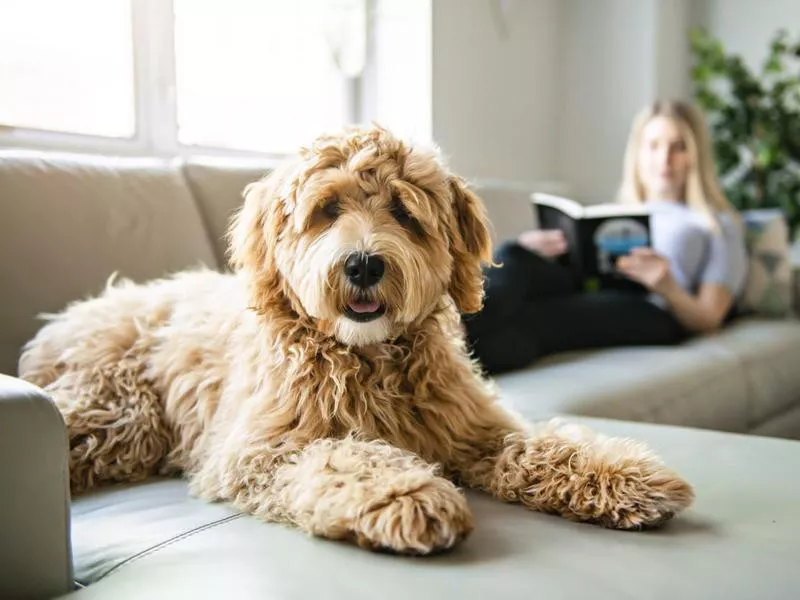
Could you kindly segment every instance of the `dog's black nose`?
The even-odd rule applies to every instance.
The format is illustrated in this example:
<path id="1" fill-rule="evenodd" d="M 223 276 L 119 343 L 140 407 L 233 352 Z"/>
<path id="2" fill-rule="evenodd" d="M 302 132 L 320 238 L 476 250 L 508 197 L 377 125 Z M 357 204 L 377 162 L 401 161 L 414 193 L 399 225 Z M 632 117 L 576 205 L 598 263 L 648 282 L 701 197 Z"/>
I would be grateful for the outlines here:
<path id="1" fill-rule="evenodd" d="M 383 275 L 385 266 L 383 260 L 379 255 L 360 253 L 353 253 L 347 259 L 344 266 L 346 276 L 352 284 L 363 289 L 369 288 L 379 282 Z"/>

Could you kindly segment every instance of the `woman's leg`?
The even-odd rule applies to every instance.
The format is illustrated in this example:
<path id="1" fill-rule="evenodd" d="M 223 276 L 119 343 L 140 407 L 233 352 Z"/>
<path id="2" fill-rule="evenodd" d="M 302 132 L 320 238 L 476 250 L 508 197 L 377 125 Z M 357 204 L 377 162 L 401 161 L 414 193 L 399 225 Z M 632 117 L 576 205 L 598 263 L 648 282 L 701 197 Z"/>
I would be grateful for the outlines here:
<path id="1" fill-rule="evenodd" d="M 557 301 L 548 300 L 532 303 L 524 308 L 520 316 L 528 332 L 537 337 L 543 353 L 549 354 L 566 351 L 619 346 L 668 345 L 680 343 L 688 337 L 687 331 L 671 313 L 650 301 L 643 294 L 606 291 L 573 295 Z"/>
<path id="2" fill-rule="evenodd" d="M 494 262 L 502 266 L 488 269 L 485 274 L 485 287 L 487 295 L 487 302 L 501 302 L 505 304 L 516 301 L 548 298 L 569 294 L 577 290 L 577 284 L 571 271 L 563 265 L 553 260 L 547 259 L 512 240 L 500 246 L 495 253 Z"/>
<path id="3" fill-rule="evenodd" d="M 653 345 L 675 345 L 689 336 L 672 314 L 648 301 L 644 296 L 629 293 L 596 292 L 539 300 L 527 303 L 520 307 L 515 317 L 491 330 L 483 331 L 480 336 L 469 338 L 475 355 L 489 373 L 494 374 L 524 367 L 543 356 L 566 351 L 618 346 Z"/>
<path id="4" fill-rule="evenodd" d="M 499 246 L 494 255 L 494 262 L 500 266 L 486 269 L 484 276 L 485 301 L 483 309 L 477 314 L 464 316 L 464 322 L 470 331 L 476 332 L 493 329 L 506 322 L 509 318 L 514 319 L 521 309 L 531 300 L 566 295 L 575 291 L 576 285 L 570 271 L 561 265 L 546 259 L 526 249 L 514 241 L 510 241 Z"/>
<path id="5" fill-rule="evenodd" d="M 469 342 L 482 358 L 485 353 L 490 360 L 497 360 L 506 365 L 508 354 L 515 363 L 529 364 L 541 353 L 536 338 L 519 334 L 516 328 L 520 315 L 533 300 L 562 297 L 576 292 L 576 284 L 571 272 L 562 265 L 546 259 L 511 240 L 499 246 L 494 255 L 494 262 L 502 266 L 486 269 L 484 283 L 485 297 L 483 310 L 476 314 L 462 316 Z"/>

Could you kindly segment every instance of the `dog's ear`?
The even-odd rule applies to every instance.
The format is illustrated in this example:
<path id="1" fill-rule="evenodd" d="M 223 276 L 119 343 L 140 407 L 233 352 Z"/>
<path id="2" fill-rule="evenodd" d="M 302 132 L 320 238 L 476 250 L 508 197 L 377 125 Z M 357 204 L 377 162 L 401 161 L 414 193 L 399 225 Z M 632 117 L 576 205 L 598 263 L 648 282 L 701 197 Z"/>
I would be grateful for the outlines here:
<path id="1" fill-rule="evenodd" d="M 251 183 L 245 187 L 243 194 L 244 202 L 232 218 L 227 234 L 229 262 L 231 267 L 235 270 L 260 270 L 265 264 L 267 259 L 268 231 L 268 222 L 273 206 L 277 201 L 277 173 L 273 172 L 261 180 Z"/>
<path id="2" fill-rule="evenodd" d="M 247 274 L 251 289 L 251 301 L 259 312 L 264 309 L 272 296 L 281 291 L 280 277 L 275 260 L 275 248 L 277 240 L 288 220 L 284 199 L 281 195 L 282 182 L 284 181 L 285 169 L 277 169 L 261 180 L 250 184 L 244 189 L 244 203 L 232 219 L 227 236 L 229 248 L 229 262 L 233 269 Z"/>
<path id="3" fill-rule="evenodd" d="M 483 307 L 483 277 L 482 266 L 492 261 L 492 247 L 488 224 L 488 219 L 483 202 L 473 192 L 468 189 L 464 181 L 452 175 L 448 180 L 452 201 L 453 213 L 451 251 L 454 260 L 453 271 L 449 288 L 449 292 L 460 312 L 468 314 L 477 312 Z"/>

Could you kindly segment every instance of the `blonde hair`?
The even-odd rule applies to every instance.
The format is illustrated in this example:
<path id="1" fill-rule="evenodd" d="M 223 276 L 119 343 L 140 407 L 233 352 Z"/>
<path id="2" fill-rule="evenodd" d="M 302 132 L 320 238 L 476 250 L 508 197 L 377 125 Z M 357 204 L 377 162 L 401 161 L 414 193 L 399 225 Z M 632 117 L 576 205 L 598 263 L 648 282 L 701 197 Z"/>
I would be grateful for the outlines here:
<path id="1" fill-rule="evenodd" d="M 721 190 L 718 179 L 707 128 L 702 113 L 690 104 L 677 100 L 660 100 L 647 106 L 636 116 L 629 136 L 624 159 L 622 183 L 619 192 L 619 202 L 640 204 L 646 201 L 644 186 L 638 172 L 638 157 L 643 129 L 653 118 L 661 116 L 673 120 L 681 133 L 690 158 L 690 164 L 686 184 L 684 201 L 688 208 L 708 217 L 711 227 L 716 229 L 718 225 L 716 214 L 722 212 L 736 213 L 735 209 Z"/>

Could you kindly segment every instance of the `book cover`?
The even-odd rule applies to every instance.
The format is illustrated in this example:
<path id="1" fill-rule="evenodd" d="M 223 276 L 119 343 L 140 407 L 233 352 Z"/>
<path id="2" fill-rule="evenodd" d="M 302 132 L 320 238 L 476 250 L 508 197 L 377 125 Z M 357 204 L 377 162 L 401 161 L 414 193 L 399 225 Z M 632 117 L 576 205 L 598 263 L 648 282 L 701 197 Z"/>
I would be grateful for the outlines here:
<path id="1" fill-rule="evenodd" d="M 583 205 L 573 200 L 548 194 L 534 193 L 531 200 L 538 226 L 543 229 L 559 229 L 564 232 L 568 247 L 568 252 L 557 259 L 573 272 L 580 288 L 586 291 L 605 290 L 623 290 L 641 292 L 647 291 L 644 287 L 619 273 L 616 268 L 616 262 L 619 257 L 628 254 L 635 247 L 650 246 L 651 240 L 649 211 L 643 206 L 614 203 L 590 205 Z"/>

